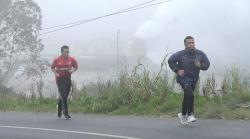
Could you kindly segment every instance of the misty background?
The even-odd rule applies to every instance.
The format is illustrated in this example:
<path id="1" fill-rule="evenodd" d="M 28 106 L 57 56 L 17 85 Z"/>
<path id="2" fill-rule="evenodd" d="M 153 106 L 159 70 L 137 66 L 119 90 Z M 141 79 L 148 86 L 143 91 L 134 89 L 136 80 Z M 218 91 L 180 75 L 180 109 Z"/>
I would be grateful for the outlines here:
<path id="1" fill-rule="evenodd" d="M 130 72 L 138 62 L 138 58 L 142 57 L 142 63 L 154 72 L 159 69 L 166 50 L 168 47 L 168 53 L 172 53 L 184 49 L 183 39 L 188 35 L 195 37 L 196 48 L 205 52 L 210 60 L 211 66 L 208 72 L 201 72 L 202 76 L 206 76 L 212 73 L 219 77 L 223 76 L 225 68 L 235 65 L 243 70 L 248 70 L 250 66 L 248 55 L 250 49 L 249 45 L 250 21 L 250 1 L 246 0 L 222 0 L 218 1 L 214 0 L 173 0 L 158 6 L 154 6 L 122 14 L 112 16 L 92 22 L 44 35 L 40 36 L 44 45 L 42 53 L 42 57 L 46 59 L 51 63 L 55 57 L 60 55 L 60 46 L 65 45 L 70 45 L 70 55 L 75 57 L 79 65 L 79 70 L 73 75 L 73 79 L 77 82 L 78 86 L 95 82 L 99 79 L 105 80 L 115 78 L 117 70 L 117 55 L 119 55 L 119 71 L 127 67 Z M 47 0 L 35 0 L 41 8 L 42 20 L 42 28 L 45 28 L 57 25 L 64 24 L 82 19 L 88 19 L 117 11 L 146 1 L 146 0 L 126 0 L 121 1 L 113 0 L 104 0 L 100 1 L 96 0 L 89 1 L 83 0 L 55 0 L 51 1 Z M 57 93 L 53 73 L 49 71 L 44 77 L 46 94 Z M 119 53 L 117 53 L 117 33 L 119 40 Z M 13 81 L 9 81 L 8 85 L 13 85 Z"/>

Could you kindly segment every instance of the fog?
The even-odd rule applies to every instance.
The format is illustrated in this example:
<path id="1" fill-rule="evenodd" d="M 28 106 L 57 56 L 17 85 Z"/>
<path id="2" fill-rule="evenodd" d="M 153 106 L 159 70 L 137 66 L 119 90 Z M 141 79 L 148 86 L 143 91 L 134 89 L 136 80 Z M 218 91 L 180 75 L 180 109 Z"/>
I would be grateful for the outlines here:
<path id="1" fill-rule="evenodd" d="M 102 42 L 103 47 L 110 46 L 103 52 L 110 51 L 115 51 L 115 44 L 117 31 L 120 29 L 120 44 L 128 45 L 124 43 L 129 43 L 133 37 L 134 33 L 140 24 L 144 22 L 152 16 L 154 10 L 158 7 L 149 8 L 132 12 L 113 16 L 109 17 L 85 24 L 42 36 L 43 42 L 45 45 L 44 54 L 56 54 L 56 52 L 60 52 L 59 50 L 62 44 L 66 44 L 70 46 L 72 51 L 71 51 L 73 55 L 79 55 L 80 52 L 88 50 L 88 51 L 92 52 L 96 50 L 98 47 L 102 50 L 104 50 L 97 44 Z M 134 5 L 143 2 L 147 0 L 126 1 L 106 0 L 99 1 L 97 0 L 90 1 L 80 0 L 74 0 L 70 1 L 66 0 L 55 0 L 51 1 L 37 0 L 37 1 L 41 8 L 43 17 L 43 28 L 54 26 L 71 22 L 79 20 L 87 19 L 111 13 Z M 102 54 L 103 51 L 101 51 L 99 54 Z M 92 48 L 96 46 L 97 48 Z"/>
<path id="2" fill-rule="evenodd" d="M 183 43 L 184 36 L 190 35 L 195 37 L 196 47 L 204 51 L 212 61 L 211 67 L 215 70 L 218 70 L 214 67 L 221 68 L 235 64 L 244 67 L 249 67 L 247 55 L 250 48 L 247 47 L 250 30 L 250 15 L 250 2 L 247 0 L 219 0 L 221 1 L 211 0 L 207 1 L 203 0 L 174 0 L 156 7 L 151 7 L 125 14 L 117 15 L 75 27 L 42 36 L 43 42 L 45 44 L 44 55 L 54 55 L 59 54 L 61 45 L 66 44 L 71 46 L 71 54 L 79 58 L 88 56 L 97 57 L 100 55 L 115 55 L 116 49 L 116 38 L 117 30 L 120 29 L 120 49 L 122 55 L 135 55 L 142 56 L 144 55 L 158 65 L 163 57 L 168 44 L 168 52 L 172 53 L 184 48 Z M 81 19 L 87 19 L 116 11 L 146 1 L 117 1 L 113 0 L 99 1 L 84 1 L 76 0 L 72 1 L 62 0 L 47 1 L 41 0 L 36 0 L 42 9 L 43 21 L 43 28 L 67 23 Z M 145 45 L 146 46 L 138 46 L 138 41 Z M 142 53 L 141 47 L 145 49 Z M 137 53 L 135 50 L 139 50 Z"/>
<path id="3" fill-rule="evenodd" d="M 141 25 L 136 32 L 135 35 L 138 39 L 145 41 L 148 49 L 147 54 L 155 63 L 159 63 L 164 53 L 163 52 L 166 48 L 166 47 L 169 42 L 169 52 L 175 52 L 178 50 L 184 49 L 183 40 L 185 36 L 190 35 L 195 38 L 196 46 L 198 49 L 202 50 L 207 54 L 211 61 L 211 66 L 210 71 L 216 72 L 234 64 L 235 64 L 241 68 L 249 68 L 248 56 L 250 48 L 249 46 L 250 20 L 250 2 L 247 0 L 211 0 L 207 1 L 203 0 L 190 0 L 186 1 L 182 0 L 176 0 L 164 5 L 159 6 L 155 12 L 153 17 Z"/>
<path id="4" fill-rule="evenodd" d="M 53 58 L 60 55 L 60 47 L 65 44 L 70 46 L 70 55 L 75 56 L 80 66 L 79 71 L 72 77 L 80 84 L 92 82 L 96 82 L 99 76 L 106 79 L 113 77 L 117 67 L 116 63 L 117 49 L 117 31 L 120 30 L 118 35 L 119 39 L 119 65 L 121 69 L 126 66 L 132 67 L 136 64 L 139 58 L 143 57 L 142 62 L 146 64 L 150 69 L 157 69 L 164 56 L 167 46 L 168 48 L 168 53 L 173 53 L 178 51 L 184 49 L 183 39 L 188 35 L 194 36 L 197 48 L 205 52 L 211 61 L 211 67 L 208 74 L 214 73 L 221 77 L 225 67 L 229 67 L 235 64 L 242 69 L 249 69 L 248 55 L 250 49 L 248 40 L 250 32 L 250 1 L 246 0 L 211 0 L 207 1 L 203 0 L 173 0 L 163 4 L 109 17 L 63 30 L 40 36 L 44 45 L 45 45 L 42 56 L 52 62 Z M 80 20 L 100 16 L 120 10 L 147 1 L 145 0 L 126 0 L 121 1 L 113 0 L 104 0 L 100 1 L 96 0 L 89 1 L 83 0 L 55 0 L 51 1 L 47 0 L 36 0 L 42 11 L 42 28 L 45 28 Z M 46 78 L 48 84 L 54 83 L 54 77 L 50 71 Z M 42 33 L 48 31 L 42 29 Z"/>

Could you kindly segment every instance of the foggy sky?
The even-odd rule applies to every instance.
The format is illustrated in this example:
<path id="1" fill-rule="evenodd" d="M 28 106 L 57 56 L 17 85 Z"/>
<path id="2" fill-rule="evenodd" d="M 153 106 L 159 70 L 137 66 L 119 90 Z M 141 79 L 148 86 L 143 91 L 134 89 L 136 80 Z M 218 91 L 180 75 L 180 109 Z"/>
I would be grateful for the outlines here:
<path id="1" fill-rule="evenodd" d="M 195 39 L 197 48 L 202 50 L 207 54 L 211 61 L 211 68 L 216 70 L 216 66 L 222 68 L 227 65 L 238 64 L 244 67 L 250 67 L 250 63 L 248 63 L 249 45 L 248 38 L 250 31 L 250 2 L 247 0 L 174 0 L 166 4 L 156 7 L 149 8 L 129 13 L 110 17 L 68 29 L 47 35 L 41 37 L 45 46 L 44 54 L 59 54 L 59 49 L 63 44 L 67 44 L 71 46 L 72 54 L 78 56 L 90 53 L 97 55 L 106 54 L 110 52 L 115 52 L 115 42 L 117 29 L 120 29 L 121 49 L 129 55 L 131 47 L 137 47 L 133 41 L 139 41 L 145 44 L 146 56 L 150 58 L 154 62 L 159 64 L 164 55 L 167 44 L 169 44 L 169 52 L 173 53 L 184 48 L 183 40 L 186 35 L 192 35 Z M 80 0 L 55 0 L 51 1 L 47 0 L 36 0 L 41 7 L 43 18 L 43 27 L 47 27 L 67 23 L 81 19 L 90 18 L 105 14 L 137 4 L 146 0 L 126 0 L 121 1 L 113 0 L 92 1 Z M 132 49 L 142 51 L 138 45 L 139 49 Z"/>
<path id="2" fill-rule="evenodd" d="M 131 42 L 127 41 L 132 39 L 134 33 L 141 24 L 151 17 L 152 17 L 153 13 L 157 7 L 153 7 L 133 12 L 117 15 L 99 20 L 68 29 L 50 34 L 42 36 L 43 42 L 45 44 L 45 48 L 44 53 L 59 54 L 59 50 L 62 45 L 66 44 L 70 46 L 72 51 L 71 51 L 73 55 L 79 55 L 80 52 L 85 50 L 92 51 L 96 50 L 104 52 L 109 51 L 115 51 L 115 47 L 116 35 L 119 28 L 121 32 L 120 37 L 121 45 L 127 43 Z M 121 1 L 113 0 L 91 0 L 93 1 L 85 0 L 36 0 L 41 8 L 42 13 L 43 17 L 42 21 L 43 23 L 43 28 L 67 23 L 74 21 L 96 17 L 111 13 L 134 5 L 140 3 L 147 1 L 148 0 L 125 0 Z M 100 43 L 103 42 L 103 47 L 108 49 L 104 50 L 96 43 Z M 91 49 L 89 50 L 92 46 L 93 50 Z M 97 50 L 100 48 L 101 50 Z"/>
<path id="3" fill-rule="evenodd" d="M 137 38 L 146 42 L 148 50 L 147 55 L 155 62 L 159 63 L 164 53 L 167 44 L 169 43 L 169 52 L 175 52 L 184 49 L 183 38 L 188 35 L 195 37 L 196 47 L 202 50 L 207 54 L 211 61 L 211 70 L 214 71 L 219 68 L 223 68 L 226 66 L 231 66 L 235 64 L 242 68 L 248 69 L 250 66 L 248 59 L 250 50 L 249 44 L 250 24 L 250 1 L 246 0 L 190 0 L 186 1 L 182 0 L 177 0 L 166 5 L 162 5 L 154 12 L 154 16 L 140 26 L 135 34 Z"/>
<path id="4" fill-rule="evenodd" d="M 106 18 L 46 35 L 41 36 L 42 42 L 45 46 L 42 55 L 47 58 L 51 62 L 53 57 L 60 55 L 60 47 L 65 44 L 70 46 L 71 55 L 75 56 L 79 63 L 82 64 L 78 71 L 74 74 L 79 85 L 87 82 L 96 81 L 99 76 L 106 76 L 110 78 L 108 74 L 102 72 L 109 68 L 110 73 L 114 73 L 115 68 L 116 36 L 118 29 L 120 29 L 120 39 L 119 43 L 121 56 L 126 56 L 137 63 L 138 57 L 144 55 L 150 59 L 155 63 L 159 64 L 164 56 L 167 45 L 169 44 L 168 52 L 171 53 L 184 49 L 183 38 L 188 35 L 192 35 L 195 39 L 196 47 L 206 53 L 211 62 L 211 67 L 208 73 L 219 73 L 219 76 L 224 75 L 218 70 L 236 63 L 244 69 L 250 68 L 250 64 L 248 60 L 250 49 L 249 45 L 250 23 L 250 0 L 172 0 L 172 1 L 162 5 L 131 12 Z M 86 19 L 104 15 L 123 9 L 148 0 L 53 0 L 35 0 L 41 8 L 42 16 L 42 27 L 44 28 L 76 21 L 82 19 Z M 50 71 L 46 78 L 46 82 L 45 86 L 56 88 L 53 75 Z M 83 58 L 97 57 L 97 62 L 93 64 L 93 60 Z M 131 56 L 139 56 L 135 58 Z M 100 68 L 100 71 L 95 70 Z"/>

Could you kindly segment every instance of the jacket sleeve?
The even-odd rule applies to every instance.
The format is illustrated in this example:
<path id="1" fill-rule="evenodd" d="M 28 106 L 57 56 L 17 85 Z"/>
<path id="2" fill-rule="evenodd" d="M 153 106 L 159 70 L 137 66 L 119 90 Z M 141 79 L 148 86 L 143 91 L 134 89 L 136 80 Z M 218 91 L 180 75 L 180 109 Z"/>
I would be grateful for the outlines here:
<path id="1" fill-rule="evenodd" d="M 202 56 L 201 66 L 200 69 L 203 70 L 208 70 L 209 66 L 210 66 L 210 62 L 205 53 L 203 53 Z"/>
<path id="2" fill-rule="evenodd" d="M 73 60 L 72 65 L 74 68 L 78 68 L 78 64 L 75 59 L 74 57 Z"/>
<path id="3" fill-rule="evenodd" d="M 55 58 L 52 63 L 51 66 L 52 71 L 56 66 L 57 62 L 57 59 Z"/>
<path id="4" fill-rule="evenodd" d="M 179 60 L 180 55 L 178 51 L 177 53 L 174 53 L 173 56 L 172 54 L 168 60 L 168 62 L 170 69 L 176 73 L 177 73 L 177 72 L 179 68 L 178 62 Z"/>

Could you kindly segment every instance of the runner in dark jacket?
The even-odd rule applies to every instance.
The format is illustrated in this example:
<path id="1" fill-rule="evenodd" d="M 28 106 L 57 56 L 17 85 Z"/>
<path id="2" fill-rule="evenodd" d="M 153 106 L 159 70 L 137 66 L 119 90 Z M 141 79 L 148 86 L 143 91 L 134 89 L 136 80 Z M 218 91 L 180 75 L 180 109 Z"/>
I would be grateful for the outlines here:
<path id="1" fill-rule="evenodd" d="M 209 60 L 206 55 L 206 54 L 202 52 L 202 51 L 195 48 L 195 45 L 193 37 L 189 36 L 187 36 L 184 40 L 185 48 L 186 49 L 178 52 L 177 52 L 170 57 L 168 61 L 169 67 L 177 74 L 176 81 L 180 84 L 184 91 L 184 97 L 182 105 L 182 113 L 179 113 L 178 116 L 181 119 L 182 123 L 187 122 L 192 122 L 196 121 L 195 116 L 194 118 L 193 111 L 194 95 L 193 93 L 195 89 L 196 83 L 199 77 L 200 70 L 206 70 L 209 68 L 210 64 Z"/>

